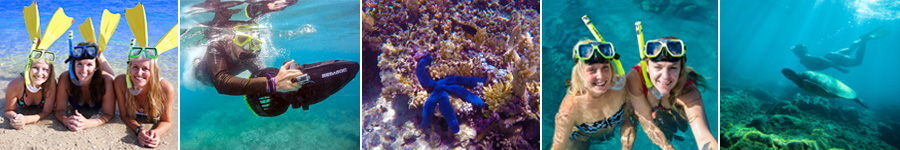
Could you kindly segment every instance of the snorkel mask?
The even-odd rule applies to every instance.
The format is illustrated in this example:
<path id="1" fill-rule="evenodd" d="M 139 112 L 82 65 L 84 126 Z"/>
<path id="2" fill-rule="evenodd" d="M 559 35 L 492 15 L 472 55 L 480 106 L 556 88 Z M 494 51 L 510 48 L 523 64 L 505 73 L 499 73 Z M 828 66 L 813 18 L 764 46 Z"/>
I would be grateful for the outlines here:
<path id="1" fill-rule="evenodd" d="M 99 55 L 99 51 L 97 45 L 90 45 L 74 46 L 72 41 L 73 37 L 73 32 L 69 31 L 68 41 L 69 47 L 70 56 L 64 61 L 69 64 L 69 73 L 70 79 L 76 81 L 81 80 L 75 77 L 74 67 L 75 61 L 83 59 L 94 59 Z M 87 42 L 92 42 L 91 40 Z"/>
<path id="2" fill-rule="evenodd" d="M 159 54 L 161 54 L 178 46 L 178 25 L 173 26 L 157 43 L 154 47 L 149 47 L 146 16 L 143 5 L 139 2 L 134 8 L 126 9 L 125 13 L 128 23 L 135 38 L 132 41 L 129 50 L 128 63 L 130 63 L 133 58 L 137 58 L 143 56 L 150 59 L 157 59 Z M 126 67 L 126 87 L 132 90 L 133 86 L 130 76 L 131 72 L 130 67 Z"/>
<path id="3" fill-rule="evenodd" d="M 58 8 L 51 18 L 43 35 L 43 37 L 40 32 L 40 18 L 36 2 L 33 2 L 30 6 L 23 7 L 24 21 L 28 30 L 29 38 L 33 41 L 29 53 L 29 57 L 26 63 L 25 70 L 23 74 L 24 76 L 25 84 L 30 86 L 31 82 L 30 75 L 31 77 L 30 69 L 34 60 L 40 59 L 44 59 L 52 65 L 53 60 L 55 60 L 55 53 L 51 52 L 47 50 L 71 25 L 74 20 L 73 18 L 67 16 L 62 8 Z"/>
<path id="4" fill-rule="evenodd" d="M 583 61 L 590 61 L 598 57 L 602 57 L 601 62 L 610 61 L 611 65 L 615 69 L 618 76 L 612 77 L 614 84 L 608 88 L 616 91 L 620 91 L 624 87 L 625 83 L 625 74 L 620 61 L 619 56 L 615 51 L 613 44 L 605 41 L 590 21 L 590 20 L 586 15 L 581 18 L 586 26 L 593 35 L 598 42 L 593 42 L 579 45 L 575 53 L 576 59 Z"/>
<path id="5" fill-rule="evenodd" d="M 641 61 L 640 64 L 645 85 L 652 95 L 659 99 L 664 96 L 652 83 L 649 76 L 647 66 L 647 61 L 664 61 L 675 62 L 681 60 L 686 61 L 685 56 L 685 47 L 682 40 L 674 39 L 663 39 L 644 42 L 641 22 L 637 21 L 635 24 L 638 40 Z M 665 54 L 662 53 L 666 50 Z"/>

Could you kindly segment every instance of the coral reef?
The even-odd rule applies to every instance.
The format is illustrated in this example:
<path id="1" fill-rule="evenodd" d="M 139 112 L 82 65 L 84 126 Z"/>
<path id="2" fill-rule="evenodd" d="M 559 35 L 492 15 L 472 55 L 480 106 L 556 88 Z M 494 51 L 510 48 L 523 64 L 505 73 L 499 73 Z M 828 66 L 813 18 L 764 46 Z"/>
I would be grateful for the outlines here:
<path id="1" fill-rule="evenodd" d="M 380 87 L 380 96 L 362 96 L 371 100 L 364 100 L 363 148 L 403 149 L 410 148 L 445 149 L 457 148 L 472 149 L 536 149 L 539 143 L 540 101 L 540 26 L 539 1 L 489 1 L 485 0 L 465 1 L 434 1 L 397 0 L 393 1 L 364 1 L 363 53 L 379 55 L 364 55 L 364 60 L 377 60 L 379 82 L 363 81 L 365 87 Z M 430 56 L 434 58 L 432 64 L 427 66 L 427 76 L 431 79 L 442 79 L 453 76 L 483 77 L 487 80 L 482 84 L 464 89 L 485 100 L 487 107 L 477 107 L 451 95 L 448 100 L 459 120 L 459 133 L 448 132 L 445 120 L 435 120 L 437 125 L 417 126 L 419 115 L 431 115 L 421 113 L 429 99 L 431 87 L 421 86 L 416 71 L 417 59 Z M 382 112 L 390 112 L 394 110 L 395 116 L 383 116 Z M 452 118 L 446 114 L 432 113 L 439 117 Z M 364 76 L 376 72 L 363 72 Z M 366 94 L 375 93 L 363 90 Z"/>
<path id="2" fill-rule="evenodd" d="M 891 132 L 879 132 L 879 123 L 872 118 L 870 111 L 862 111 L 845 106 L 831 104 L 830 100 L 821 97 L 802 94 L 796 94 L 792 97 L 782 98 L 769 96 L 773 94 L 760 94 L 762 91 L 727 88 L 722 89 L 722 112 L 721 147 L 727 149 L 828 149 L 832 148 L 845 149 L 897 149 L 877 138 L 881 134 Z"/>

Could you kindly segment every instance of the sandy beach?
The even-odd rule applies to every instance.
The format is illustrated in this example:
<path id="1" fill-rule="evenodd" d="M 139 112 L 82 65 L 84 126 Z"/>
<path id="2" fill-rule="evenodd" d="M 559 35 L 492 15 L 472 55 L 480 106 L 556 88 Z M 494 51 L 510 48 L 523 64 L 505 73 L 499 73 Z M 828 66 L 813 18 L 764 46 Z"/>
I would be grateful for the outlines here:
<path id="1" fill-rule="evenodd" d="M 77 132 L 73 132 L 64 127 L 52 114 L 35 123 L 26 125 L 22 130 L 17 130 L 11 127 L 8 120 L 5 116 L 0 118 L 0 149 L 149 149 L 144 147 L 139 146 L 134 136 L 117 114 L 111 121 L 101 126 Z M 173 126 L 169 131 L 162 135 L 163 142 L 155 149 L 178 149 L 179 145 L 178 139 L 179 135 L 178 116 L 179 115 L 175 115 L 175 121 Z M 4 77 L 0 83 L 0 95 L 5 95 L 6 91 L 6 86 L 10 81 Z M 181 111 L 176 99 L 175 106 L 175 110 L 176 114 Z M 0 104 L 5 104 L 6 98 L 0 98 Z M 143 126 L 152 126 L 152 124 L 144 124 Z"/>

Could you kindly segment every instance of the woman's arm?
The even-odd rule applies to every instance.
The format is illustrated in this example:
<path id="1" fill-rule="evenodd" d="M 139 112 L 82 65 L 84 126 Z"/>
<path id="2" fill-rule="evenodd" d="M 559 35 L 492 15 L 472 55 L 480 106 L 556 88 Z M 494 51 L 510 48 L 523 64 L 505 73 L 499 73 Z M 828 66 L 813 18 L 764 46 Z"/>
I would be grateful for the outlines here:
<path id="1" fill-rule="evenodd" d="M 176 91 L 174 87 L 171 83 L 166 80 L 162 80 L 161 85 L 166 97 L 164 104 L 164 109 L 161 113 L 160 120 L 159 122 L 152 130 L 158 134 L 162 134 L 166 132 L 170 129 L 172 123 L 174 111 L 174 102 L 176 99 Z"/>
<path id="2" fill-rule="evenodd" d="M 707 119 L 701 94 L 700 93 L 696 86 L 690 86 L 685 89 L 687 93 L 677 98 L 677 101 L 681 103 L 685 108 L 685 112 L 687 119 L 690 124 L 692 131 L 697 143 L 699 149 L 703 150 L 714 149 L 718 149 L 718 143 L 715 138 L 710 132 Z"/>
<path id="3" fill-rule="evenodd" d="M 555 120 L 555 129 L 553 139 L 552 150 L 559 150 L 566 149 L 572 132 L 572 128 L 574 127 L 574 119 L 572 113 L 572 104 L 570 104 L 574 96 L 567 96 L 562 101 L 560 106 L 559 111 L 556 115 Z"/>
<path id="4" fill-rule="evenodd" d="M 634 110 L 634 116 L 636 116 L 638 120 L 645 132 L 653 143 L 659 146 L 664 149 L 674 149 L 674 147 L 669 143 L 665 137 L 664 133 L 658 128 L 652 119 L 651 114 L 652 110 L 648 101 L 645 96 L 644 91 L 642 86 L 646 86 L 641 82 L 643 79 L 643 75 L 636 73 L 639 72 L 633 69 L 626 75 L 627 89 L 631 104 Z"/>
<path id="5" fill-rule="evenodd" d="M 126 83 L 126 79 L 125 75 L 119 75 L 114 81 L 114 86 L 116 98 L 116 105 L 118 106 L 119 110 L 120 117 L 123 121 L 127 128 L 131 130 L 136 130 L 137 126 L 139 126 L 139 123 L 132 116 L 126 115 L 128 110 L 127 109 L 125 102 L 127 94 L 131 94 L 127 91 Z"/>
<path id="6" fill-rule="evenodd" d="M 60 75 L 58 84 L 57 85 L 55 97 L 59 102 L 57 102 L 53 105 L 48 106 L 50 107 L 54 107 L 54 113 L 57 119 L 64 125 L 69 124 L 68 116 L 66 114 L 68 103 L 67 104 L 68 97 L 69 85 L 70 81 L 67 70 Z"/>
<path id="7" fill-rule="evenodd" d="M 5 95 L 5 106 L 4 104 L 5 109 L 4 113 L 7 119 L 11 120 L 17 116 L 19 114 L 16 112 L 17 106 L 16 108 L 16 103 L 20 97 L 24 97 L 23 96 L 19 96 L 20 91 L 25 90 L 25 89 L 20 88 L 25 85 L 24 84 L 23 77 L 20 77 L 15 79 L 8 83 L 8 84 Z"/>
<path id="8" fill-rule="evenodd" d="M 27 115 L 25 120 L 26 124 L 31 123 L 37 122 L 38 121 L 42 118 L 44 118 L 48 116 L 53 112 L 56 99 L 55 95 L 56 89 L 55 87 L 51 88 L 47 88 L 43 89 L 42 94 L 45 93 L 49 93 L 49 96 L 43 96 L 44 101 L 44 105 L 41 112 L 35 115 Z M 52 81 L 56 79 L 49 78 L 47 82 L 54 85 L 50 85 L 53 86 L 57 86 L 56 83 L 58 82 Z"/>
<path id="9" fill-rule="evenodd" d="M 622 126 L 620 128 L 622 147 L 623 150 L 629 150 L 633 148 L 633 145 L 635 137 L 635 128 L 632 116 L 634 116 L 634 110 L 630 103 L 628 98 L 625 97 L 628 97 L 627 94 L 624 98 L 625 98 L 625 103 L 623 118 Z"/>
<path id="10" fill-rule="evenodd" d="M 104 124 L 110 120 L 114 115 L 116 101 L 114 92 L 105 92 L 102 98 L 102 113 L 100 118 L 89 119 L 84 122 L 84 129 L 91 128 Z M 103 76 L 106 91 L 114 91 L 113 79 L 107 76 Z"/>

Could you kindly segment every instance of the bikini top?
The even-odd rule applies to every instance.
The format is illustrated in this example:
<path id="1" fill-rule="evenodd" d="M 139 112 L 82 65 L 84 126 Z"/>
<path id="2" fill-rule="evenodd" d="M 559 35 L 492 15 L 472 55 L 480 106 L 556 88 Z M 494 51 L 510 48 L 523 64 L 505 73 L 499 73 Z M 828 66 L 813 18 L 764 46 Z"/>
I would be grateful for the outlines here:
<path id="1" fill-rule="evenodd" d="M 652 109 L 657 110 L 661 110 L 668 111 L 672 110 L 670 108 L 666 108 L 661 105 L 662 104 L 660 100 L 660 102 L 656 104 L 658 105 L 652 108 Z M 632 69 L 636 70 L 637 72 L 638 73 L 643 75 L 643 70 L 642 70 L 640 65 L 635 65 Z M 647 87 L 645 86 L 641 86 L 643 90 L 645 98 L 648 98 L 647 95 L 649 91 Z M 686 87 L 695 83 L 695 81 L 693 80 L 688 80 L 684 87 Z M 645 85 L 646 84 L 644 80 L 642 78 L 641 81 L 641 85 Z"/>
<path id="2" fill-rule="evenodd" d="M 591 133 L 595 133 L 603 129 L 614 126 L 615 125 L 620 124 L 623 118 L 622 116 L 624 112 L 624 107 L 625 105 L 623 104 L 618 112 L 608 118 L 588 124 L 587 123 L 583 123 L 579 125 L 575 125 L 575 127 L 580 131 L 573 131 L 573 134 L 579 134 L 576 132 L 583 132 L 591 134 Z M 571 137 L 575 139 L 575 136 Z"/>
<path id="3" fill-rule="evenodd" d="M 43 90 L 41 90 L 41 95 L 42 95 L 40 103 L 36 105 L 27 105 L 24 100 L 27 96 L 27 87 L 25 87 L 26 89 L 23 90 L 22 97 L 24 98 L 20 98 L 17 102 L 17 103 L 19 107 L 28 108 L 38 108 L 43 107 L 43 106 L 45 102 L 45 97 L 43 97 Z M 27 86 L 26 84 L 25 86 Z"/>
<path id="4" fill-rule="evenodd" d="M 85 109 L 83 108 L 92 109 L 98 109 L 102 108 L 102 104 L 96 104 L 93 106 L 91 106 L 81 105 L 76 102 L 72 96 L 69 96 L 69 100 L 68 101 L 70 105 L 74 108 L 79 109 Z"/>

